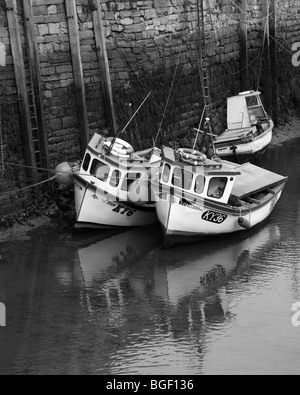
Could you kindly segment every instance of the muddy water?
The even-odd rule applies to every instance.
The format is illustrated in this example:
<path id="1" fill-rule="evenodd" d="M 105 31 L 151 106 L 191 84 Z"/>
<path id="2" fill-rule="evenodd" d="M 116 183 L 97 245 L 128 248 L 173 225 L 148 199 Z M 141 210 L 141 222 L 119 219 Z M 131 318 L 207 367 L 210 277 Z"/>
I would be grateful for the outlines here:
<path id="1" fill-rule="evenodd" d="M 164 251 L 159 227 L 155 226 L 118 233 L 114 232 L 73 235 L 68 228 L 59 232 L 44 228 L 29 241 L 0 245 L 0 301 L 6 305 L 6 327 L 0 327 L 0 374 L 173 374 L 300 374 L 300 328 L 292 324 L 292 305 L 300 300 L 300 140 L 296 140 L 268 151 L 261 161 L 266 168 L 290 176 L 282 197 L 272 215 L 264 224 L 250 231 Z"/>

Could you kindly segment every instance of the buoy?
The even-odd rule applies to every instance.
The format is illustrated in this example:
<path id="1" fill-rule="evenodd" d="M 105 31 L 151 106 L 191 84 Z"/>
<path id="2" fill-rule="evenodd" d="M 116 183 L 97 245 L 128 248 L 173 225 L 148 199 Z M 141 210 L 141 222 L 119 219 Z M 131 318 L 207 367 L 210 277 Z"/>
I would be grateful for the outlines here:
<path id="1" fill-rule="evenodd" d="M 73 175 L 74 173 L 73 168 L 74 164 L 69 162 L 64 162 L 55 167 L 56 178 L 56 182 L 59 184 L 64 185 L 71 185 L 73 182 Z"/>
<path id="2" fill-rule="evenodd" d="M 250 221 L 242 217 L 239 217 L 238 222 L 238 224 L 242 227 L 246 229 L 250 229 L 251 227 Z"/>

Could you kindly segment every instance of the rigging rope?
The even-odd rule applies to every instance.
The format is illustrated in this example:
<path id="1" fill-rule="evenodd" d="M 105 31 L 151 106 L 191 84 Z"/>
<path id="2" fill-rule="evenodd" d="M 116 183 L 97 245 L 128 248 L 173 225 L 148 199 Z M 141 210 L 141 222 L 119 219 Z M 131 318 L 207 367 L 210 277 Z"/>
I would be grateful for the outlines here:
<path id="1" fill-rule="evenodd" d="M 4 163 L 4 154 L 3 137 L 2 122 L 1 107 L 0 105 L 0 137 L 1 153 L 1 172 L 2 174 L 5 170 Z"/>
<path id="2" fill-rule="evenodd" d="M 262 71 L 263 59 L 265 47 L 265 43 L 267 35 L 268 25 L 268 23 L 266 23 L 264 35 L 262 47 L 261 57 L 260 66 L 258 77 L 257 86 L 257 92 L 259 89 L 259 87 L 261 75 Z"/>
<path id="3" fill-rule="evenodd" d="M 233 6 L 239 9 L 239 11 L 247 16 L 247 18 L 248 22 L 252 22 L 253 24 L 257 25 L 257 26 L 260 30 L 264 31 L 264 28 L 259 25 L 254 19 L 249 18 L 248 14 L 241 8 L 232 0 L 230 0 Z M 272 41 L 273 40 L 282 48 L 287 51 L 290 55 L 294 55 L 294 53 L 288 49 L 277 40 L 275 36 L 274 38 L 270 33 L 269 36 L 270 37 Z M 273 13 L 272 12 L 269 16 L 273 15 Z"/>
<path id="4" fill-rule="evenodd" d="M 183 40 L 182 38 L 180 50 L 178 57 L 178 62 L 177 62 L 173 78 L 170 90 L 168 96 L 164 111 L 163 116 L 160 123 L 158 131 L 153 144 L 153 149 L 155 146 L 162 128 L 163 122 L 169 105 L 173 88 L 175 84 L 175 80 L 176 76 L 180 63 L 180 57 L 182 52 L 183 44 Z"/>
<path id="5" fill-rule="evenodd" d="M 221 67 L 229 74 L 232 76 L 235 76 L 240 74 L 247 69 L 259 59 L 261 55 L 260 56 L 260 52 L 257 57 L 250 62 L 247 66 L 242 69 L 238 70 L 237 72 L 233 72 L 231 71 L 226 67 L 225 67 L 223 63 L 221 63 Z M 218 33 L 215 27 L 215 23 L 213 21 L 212 15 L 212 11 L 210 7 L 209 8 L 209 12 L 211 25 L 213 29 L 214 33 L 217 38 L 217 42 L 219 40 L 218 35 Z M 217 45 L 216 48 L 219 52 L 219 53 L 225 57 L 225 55 Z M 239 19 L 236 19 L 232 17 L 232 15 L 225 13 L 228 17 L 234 20 L 239 21 Z M 264 19 L 266 18 L 262 18 L 262 20 Z M 227 63 L 226 59 L 225 62 Z"/>

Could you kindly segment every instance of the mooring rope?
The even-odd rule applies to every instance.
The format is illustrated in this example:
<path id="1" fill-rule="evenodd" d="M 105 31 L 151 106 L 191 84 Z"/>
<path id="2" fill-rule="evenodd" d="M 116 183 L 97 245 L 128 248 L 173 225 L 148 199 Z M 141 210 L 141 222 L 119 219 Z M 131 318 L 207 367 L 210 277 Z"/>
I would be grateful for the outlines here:
<path id="1" fill-rule="evenodd" d="M 55 179 L 61 175 L 63 175 L 63 174 L 72 176 L 75 174 L 78 176 L 95 176 L 92 174 L 88 174 L 77 171 L 74 174 L 74 171 L 50 169 L 46 168 L 38 167 L 34 167 L 32 166 L 17 164 L 3 161 L 6 166 L 18 167 L 20 168 L 29 169 L 51 173 L 56 173 L 54 176 L 42 182 L 43 183 L 54 180 Z M 117 177 L 120 181 L 123 180 L 129 180 L 131 179 L 126 176 L 123 177 L 119 176 L 121 177 Z M 107 176 L 107 179 L 115 179 L 116 177 L 114 176 Z M 38 186 L 35 184 L 31 186 L 28 186 L 28 188 Z M 6 192 L 9 193 L 13 193 L 11 192 Z M 18 192 L 19 190 L 15 191 Z M 0 195 L 1 197 L 1 192 Z"/>
<path id="2" fill-rule="evenodd" d="M 33 188 L 51 181 L 55 179 L 58 176 L 56 175 L 46 180 L 36 183 L 32 185 L 17 189 L 18 190 L 15 190 L 3 192 L 0 193 L 0 196 L 13 194 L 21 192 L 25 190 Z"/>

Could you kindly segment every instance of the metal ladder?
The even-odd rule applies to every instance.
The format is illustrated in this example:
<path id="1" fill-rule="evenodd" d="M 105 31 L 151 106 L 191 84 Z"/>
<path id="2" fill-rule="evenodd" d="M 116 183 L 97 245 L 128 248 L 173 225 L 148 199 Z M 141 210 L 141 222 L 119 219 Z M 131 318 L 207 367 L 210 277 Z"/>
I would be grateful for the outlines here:
<path id="1" fill-rule="evenodd" d="M 201 83 L 203 94 L 203 98 L 207 117 L 211 119 L 211 105 L 210 82 L 207 55 L 205 37 L 205 31 L 204 8 L 204 3 L 203 5 L 204 0 L 197 0 L 198 21 L 199 29 L 199 43 L 200 61 L 199 68 Z M 199 6 L 201 1 L 201 7 Z"/>
<path id="2" fill-rule="evenodd" d="M 198 26 L 199 40 L 199 44 L 200 62 L 198 59 L 199 72 L 203 95 L 204 105 L 204 109 L 200 124 L 197 130 L 197 134 L 194 145 L 194 150 L 198 139 L 199 132 L 203 134 L 202 140 L 200 145 L 201 149 L 206 148 L 206 151 L 211 157 L 215 155 L 214 137 L 213 130 L 213 125 L 211 121 L 212 117 L 211 95 L 210 92 L 210 80 L 207 56 L 205 37 L 205 29 L 204 6 L 204 0 L 197 0 Z M 202 124 L 204 120 L 204 133 L 201 129 Z M 205 114 L 209 121 L 207 119 L 203 120 Z"/>
<path id="3" fill-rule="evenodd" d="M 36 101 L 33 82 L 32 73 L 28 60 L 26 48 L 23 48 L 24 60 L 26 79 L 26 83 L 28 100 L 28 104 L 31 126 L 32 138 L 34 150 L 35 162 L 36 167 L 42 167 L 43 163 L 42 162 L 42 156 L 40 140 L 39 135 L 39 126 L 38 121 Z"/>

